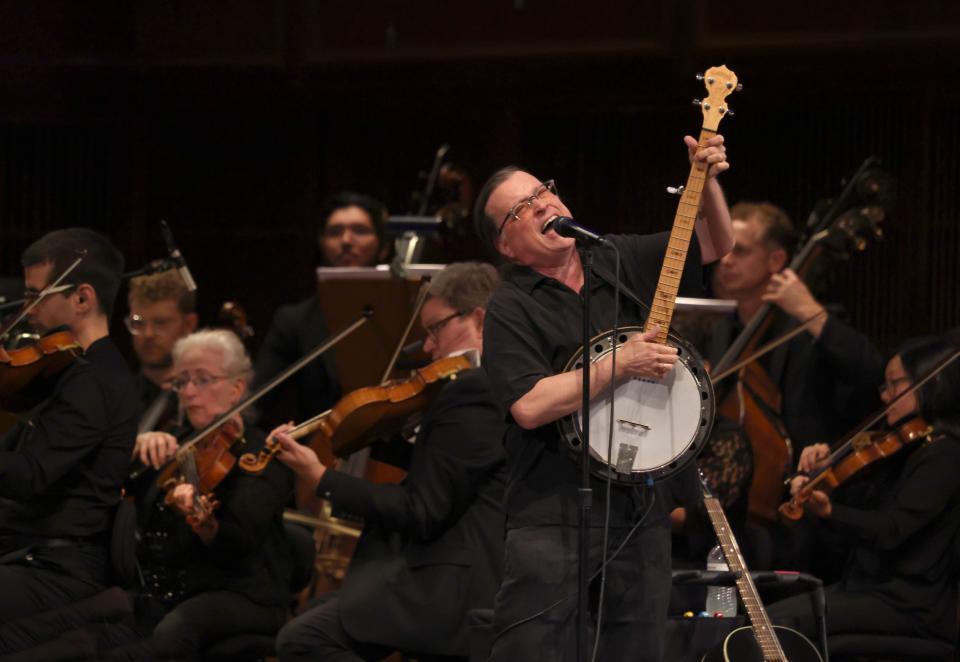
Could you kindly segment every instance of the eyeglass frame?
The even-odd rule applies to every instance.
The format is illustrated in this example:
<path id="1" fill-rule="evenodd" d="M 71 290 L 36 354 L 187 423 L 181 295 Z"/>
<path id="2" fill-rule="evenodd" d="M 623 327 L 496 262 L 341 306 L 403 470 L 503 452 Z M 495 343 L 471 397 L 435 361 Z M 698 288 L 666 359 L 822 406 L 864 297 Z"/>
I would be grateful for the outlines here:
<path id="1" fill-rule="evenodd" d="M 885 381 L 877 387 L 881 398 L 886 393 L 893 392 L 899 382 L 912 382 L 911 378 L 907 376 L 902 376 L 889 381 Z"/>
<path id="2" fill-rule="evenodd" d="M 25 302 L 30 303 L 43 297 L 49 296 L 53 294 L 62 293 L 66 296 L 68 291 L 79 286 L 75 284 L 62 284 L 57 286 L 40 290 L 25 290 L 23 294 L 23 298 Z"/>
<path id="3" fill-rule="evenodd" d="M 224 374 L 222 375 L 211 375 L 189 376 L 185 379 L 179 377 L 171 379 L 169 382 L 171 390 L 177 393 L 181 393 L 188 385 L 192 383 L 198 391 L 204 390 L 217 381 L 228 379 L 232 379 L 231 375 Z"/>
<path id="4" fill-rule="evenodd" d="M 459 311 L 455 311 L 455 312 L 429 325 L 423 327 L 427 337 L 435 339 L 439 336 L 438 335 L 448 323 L 456 317 L 468 314 L 467 312 Z"/>
<path id="5" fill-rule="evenodd" d="M 535 201 L 540 200 L 542 195 L 548 192 L 555 196 L 558 195 L 556 184 L 553 178 L 541 183 L 533 194 L 524 198 L 513 205 L 507 213 L 504 218 L 498 229 L 497 237 L 501 236 L 504 228 L 509 220 L 513 219 L 519 221 L 519 215 L 524 207 L 532 208 Z"/>
<path id="6" fill-rule="evenodd" d="M 158 324 L 158 322 L 154 320 L 147 320 L 144 316 L 134 313 L 128 313 L 123 319 L 124 325 L 128 332 L 134 336 L 138 336 L 142 334 L 143 330 L 134 330 L 131 325 L 136 321 L 141 321 L 145 329 L 148 324 L 154 328 L 155 332 L 160 332 L 162 326 L 175 321 L 175 319 L 161 320 L 163 325 Z"/>

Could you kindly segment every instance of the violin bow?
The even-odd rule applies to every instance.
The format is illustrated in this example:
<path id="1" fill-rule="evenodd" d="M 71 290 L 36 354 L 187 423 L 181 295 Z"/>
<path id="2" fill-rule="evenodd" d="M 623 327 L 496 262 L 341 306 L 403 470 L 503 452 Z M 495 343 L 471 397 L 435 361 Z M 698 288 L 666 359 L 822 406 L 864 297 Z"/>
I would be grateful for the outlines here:
<path id="1" fill-rule="evenodd" d="M 826 459 L 826 466 L 831 466 L 841 455 L 845 453 L 854 440 L 882 419 L 891 408 L 904 398 L 913 393 L 939 374 L 943 370 L 960 357 L 960 348 L 945 358 L 941 364 L 932 369 L 921 379 L 905 390 L 877 412 L 869 417 L 866 422 L 857 427 L 854 432 L 848 433 L 830 454 Z M 796 472 L 785 480 L 783 484 L 788 485 L 795 478 L 802 475 L 808 475 L 804 472 Z M 822 470 L 814 473 L 814 477 L 820 474 Z"/>
<path id="2" fill-rule="evenodd" d="M 384 384 L 388 379 L 394 368 L 400 353 L 405 344 L 408 337 L 427 297 L 428 287 L 430 280 L 430 276 L 424 276 L 421 281 L 420 287 L 413 312 L 387 366 L 379 384 Z"/>
<path id="3" fill-rule="evenodd" d="M 368 309 L 363 312 L 360 318 L 332 338 L 320 344 L 297 361 L 277 375 L 261 388 L 237 404 L 232 407 L 201 431 L 196 433 L 178 449 L 175 459 L 179 462 L 188 451 L 208 434 L 222 425 L 234 416 L 242 412 L 296 372 L 327 351 L 368 321 L 373 314 L 372 310 Z"/>
<path id="4" fill-rule="evenodd" d="M 25 306 L 22 309 L 15 317 L 0 330 L 0 340 L 1 342 L 18 323 L 46 297 L 53 294 L 67 290 L 74 285 L 59 285 L 80 263 L 85 257 L 87 252 L 84 248 L 78 251 L 79 257 L 61 273 L 57 279 L 43 289 L 35 299 Z"/>

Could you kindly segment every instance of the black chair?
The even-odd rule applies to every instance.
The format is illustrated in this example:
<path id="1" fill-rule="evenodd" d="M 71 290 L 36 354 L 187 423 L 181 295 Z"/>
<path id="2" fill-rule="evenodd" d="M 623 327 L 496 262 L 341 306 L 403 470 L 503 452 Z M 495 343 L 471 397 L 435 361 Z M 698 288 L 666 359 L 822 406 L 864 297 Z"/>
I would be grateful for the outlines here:
<path id="1" fill-rule="evenodd" d="M 275 635 L 253 634 L 241 634 L 228 637 L 207 648 L 203 653 L 203 660 L 210 662 L 241 662 L 262 660 L 275 654 Z M 307 586 L 312 576 L 316 554 L 312 530 L 300 524 L 284 521 L 285 532 L 290 548 L 293 571 L 291 578 L 291 594 L 297 594 Z"/>

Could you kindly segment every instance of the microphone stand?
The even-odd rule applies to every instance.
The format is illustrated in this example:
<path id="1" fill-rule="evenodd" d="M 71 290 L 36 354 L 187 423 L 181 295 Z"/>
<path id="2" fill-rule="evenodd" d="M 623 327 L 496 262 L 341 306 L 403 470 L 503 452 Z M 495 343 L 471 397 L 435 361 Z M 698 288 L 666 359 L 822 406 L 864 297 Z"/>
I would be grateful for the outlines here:
<path id="1" fill-rule="evenodd" d="M 577 646 L 577 658 L 579 662 L 587 662 L 589 658 L 590 644 L 588 619 L 589 615 L 588 601 L 590 572 L 589 561 L 590 540 L 589 515 L 592 503 L 592 490 L 590 486 L 590 383 L 591 364 L 590 359 L 591 335 L 591 277 L 593 265 L 593 252 L 589 244 L 578 240 L 584 279 L 583 290 L 582 409 L 581 422 L 581 486 L 578 491 L 579 503 L 578 605 Z"/>

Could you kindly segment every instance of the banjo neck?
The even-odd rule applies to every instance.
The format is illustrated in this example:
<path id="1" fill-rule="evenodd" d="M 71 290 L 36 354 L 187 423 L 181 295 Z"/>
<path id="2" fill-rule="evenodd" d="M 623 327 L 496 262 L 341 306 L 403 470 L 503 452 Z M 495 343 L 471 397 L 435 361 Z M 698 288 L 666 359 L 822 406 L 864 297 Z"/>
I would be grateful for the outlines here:
<path id="1" fill-rule="evenodd" d="M 693 160 L 686 183 L 682 190 L 649 316 L 644 326 L 645 331 L 657 324 L 660 328 L 655 342 L 666 343 L 682 275 L 700 206 L 703 189 L 707 180 L 708 164 Z M 706 141 L 716 135 L 719 122 L 728 112 L 724 99 L 738 87 L 736 74 L 723 65 L 709 69 L 702 77 L 709 96 L 698 103 L 701 107 L 704 119 L 698 142 L 699 147 L 703 147 Z"/>

